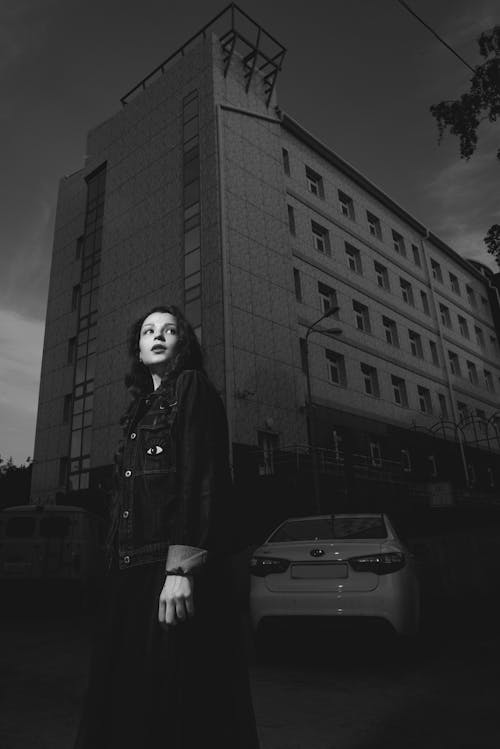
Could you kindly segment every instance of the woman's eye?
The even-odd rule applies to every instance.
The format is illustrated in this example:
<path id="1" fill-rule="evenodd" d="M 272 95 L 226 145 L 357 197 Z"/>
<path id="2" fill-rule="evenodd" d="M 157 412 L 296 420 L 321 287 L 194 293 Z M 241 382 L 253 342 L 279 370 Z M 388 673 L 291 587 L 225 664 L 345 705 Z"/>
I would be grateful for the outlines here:
<path id="1" fill-rule="evenodd" d="M 173 334 L 171 335 L 176 335 L 176 330 L 174 329 L 169 329 L 168 328 L 167 333 Z"/>
<path id="2" fill-rule="evenodd" d="M 163 453 L 163 448 L 158 445 L 150 447 L 147 451 L 147 455 L 158 455 L 162 453 Z"/>

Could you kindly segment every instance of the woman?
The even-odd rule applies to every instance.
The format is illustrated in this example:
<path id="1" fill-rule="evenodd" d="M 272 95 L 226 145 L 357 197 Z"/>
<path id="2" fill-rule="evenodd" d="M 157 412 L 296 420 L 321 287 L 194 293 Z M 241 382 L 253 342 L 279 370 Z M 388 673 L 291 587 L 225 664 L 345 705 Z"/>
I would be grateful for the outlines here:
<path id="1" fill-rule="evenodd" d="M 129 345 L 132 367 L 125 381 L 134 398 L 123 419 L 123 439 L 117 455 L 112 520 L 108 537 L 109 559 L 105 599 L 95 635 L 89 685 L 75 749 L 147 749 L 159 746 L 171 749 L 192 749 L 207 745 L 225 749 L 257 749 L 258 745 L 241 634 L 241 624 L 230 566 L 230 554 L 238 549 L 236 534 L 238 525 L 229 469 L 227 424 L 223 404 L 204 372 L 200 346 L 191 326 L 175 306 L 154 307 L 132 326 Z"/>

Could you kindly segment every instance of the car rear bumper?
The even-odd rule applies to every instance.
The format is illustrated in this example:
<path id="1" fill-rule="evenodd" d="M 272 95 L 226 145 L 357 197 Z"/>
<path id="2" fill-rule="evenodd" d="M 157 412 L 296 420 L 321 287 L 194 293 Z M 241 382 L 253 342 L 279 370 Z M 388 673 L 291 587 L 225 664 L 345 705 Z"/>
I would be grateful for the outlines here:
<path id="1" fill-rule="evenodd" d="M 331 617 L 348 619 L 357 618 L 376 619 L 386 621 L 398 635 L 414 635 L 418 629 L 418 607 L 406 599 L 390 598 L 381 595 L 380 590 L 366 593 L 353 592 L 340 594 L 330 593 L 309 593 L 298 596 L 288 592 L 272 593 L 263 586 L 254 586 L 251 592 L 250 603 L 250 613 L 252 625 L 255 630 L 267 619 L 294 617 L 307 618 Z"/>

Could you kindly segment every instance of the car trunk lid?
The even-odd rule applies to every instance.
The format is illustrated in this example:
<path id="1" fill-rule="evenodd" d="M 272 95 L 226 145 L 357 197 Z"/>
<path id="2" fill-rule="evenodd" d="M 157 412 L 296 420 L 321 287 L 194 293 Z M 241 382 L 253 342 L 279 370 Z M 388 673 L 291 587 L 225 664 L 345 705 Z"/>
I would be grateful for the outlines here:
<path id="1" fill-rule="evenodd" d="M 329 541 L 310 541 L 290 544 L 284 543 L 269 543 L 259 549 L 256 555 L 287 559 L 291 563 L 284 573 L 266 575 L 265 579 L 268 589 L 274 591 L 305 591 L 358 592 L 374 590 L 378 584 L 379 576 L 371 572 L 354 572 L 349 565 L 348 559 L 355 557 L 381 553 L 381 541 L 361 541 L 353 539 L 341 539 Z"/>

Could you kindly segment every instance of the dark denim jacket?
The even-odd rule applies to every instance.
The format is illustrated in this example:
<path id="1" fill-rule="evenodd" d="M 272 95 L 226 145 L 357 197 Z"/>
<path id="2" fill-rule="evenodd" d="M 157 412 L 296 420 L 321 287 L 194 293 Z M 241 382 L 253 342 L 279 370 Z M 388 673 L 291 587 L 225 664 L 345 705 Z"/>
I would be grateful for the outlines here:
<path id="1" fill-rule="evenodd" d="M 159 388 L 154 393 L 138 398 L 129 410 L 125 420 L 122 444 L 116 462 L 115 488 L 108 545 L 110 560 L 113 549 L 117 552 L 118 567 L 123 568 L 168 559 L 171 566 L 177 566 L 183 559 L 174 549 L 206 550 L 214 555 L 234 551 L 237 532 L 234 500 L 229 465 L 227 422 L 223 405 L 215 390 L 203 372 L 196 370 L 184 370 L 175 383 Z"/>

